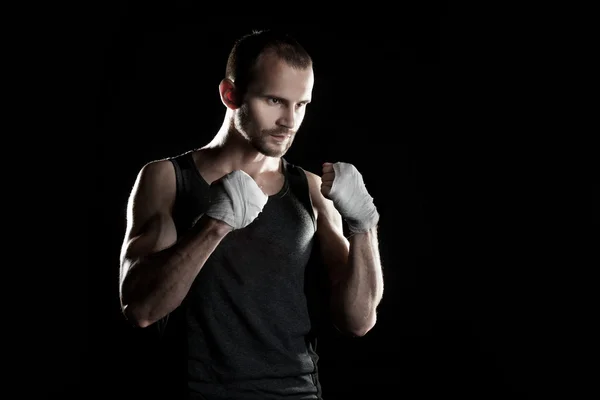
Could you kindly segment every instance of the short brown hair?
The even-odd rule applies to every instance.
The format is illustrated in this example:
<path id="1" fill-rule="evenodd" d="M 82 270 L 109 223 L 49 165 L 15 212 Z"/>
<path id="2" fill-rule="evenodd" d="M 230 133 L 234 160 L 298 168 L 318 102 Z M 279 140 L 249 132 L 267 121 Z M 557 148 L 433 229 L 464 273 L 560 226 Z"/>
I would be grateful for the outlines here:
<path id="1" fill-rule="evenodd" d="M 312 58 L 301 44 L 288 33 L 275 30 L 255 30 L 250 33 L 243 36 L 236 41 L 229 54 L 227 62 L 225 77 L 231 80 L 235 83 L 237 90 L 242 98 L 245 94 L 249 84 L 252 80 L 253 69 L 260 55 L 269 50 L 274 51 L 277 56 L 293 67 L 304 69 L 312 66 Z"/>

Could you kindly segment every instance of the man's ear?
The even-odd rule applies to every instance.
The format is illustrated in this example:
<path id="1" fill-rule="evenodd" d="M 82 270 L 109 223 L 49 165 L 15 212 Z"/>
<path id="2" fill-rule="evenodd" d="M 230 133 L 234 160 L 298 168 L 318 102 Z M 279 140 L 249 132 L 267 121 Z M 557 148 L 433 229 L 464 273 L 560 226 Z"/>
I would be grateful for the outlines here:
<path id="1" fill-rule="evenodd" d="M 221 100 L 225 106 L 233 110 L 239 108 L 241 104 L 240 103 L 235 85 L 231 80 L 226 78 L 221 81 L 219 85 L 219 89 Z"/>

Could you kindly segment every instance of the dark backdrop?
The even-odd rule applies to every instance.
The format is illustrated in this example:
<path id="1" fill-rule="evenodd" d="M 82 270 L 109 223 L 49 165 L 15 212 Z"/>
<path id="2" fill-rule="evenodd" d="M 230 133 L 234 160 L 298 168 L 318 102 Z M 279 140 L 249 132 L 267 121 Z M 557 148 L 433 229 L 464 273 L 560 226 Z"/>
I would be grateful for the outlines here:
<path id="1" fill-rule="evenodd" d="M 487 178 L 497 170 L 486 161 L 485 151 L 475 154 L 459 139 L 463 125 L 454 122 L 456 114 L 465 115 L 459 81 L 474 64 L 457 65 L 457 56 L 451 53 L 451 20 L 446 6 L 423 8 L 349 10 L 347 16 L 318 9 L 302 17 L 289 13 L 247 16 L 207 13 L 205 7 L 180 2 L 167 6 L 130 2 L 101 13 L 106 17 L 99 32 L 101 40 L 95 51 L 100 73 L 94 87 L 97 134 L 93 138 L 91 165 L 87 278 L 89 290 L 73 310 L 80 322 L 53 352 L 67 366 L 49 386 L 51 391 L 67 393 L 74 398 L 96 396 L 114 398 L 120 384 L 128 376 L 130 332 L 120 313 L 117 292 L 119 250 L 124 232 L 126 200 L 139 168 L 148 161 L 174 155 L 206 144 L 221 124 L 224 110 L 218 96 L 218 84 L 223 75 L 226 58 L 234 39 L 251 29 L 279 26 L 289 29 L 314 56 L 316 80 L 313 96 L 304 124 L 286 158 L 318 174 L 322 161 L 346 161 L 357 165 L 381 213 L 380 240 L 386 287 L 376 327 L 363 338 L 348 340 L 333 335 L 322 338 L 321 370 L 325 399 L 430 399 L 450 396 L 465 399 L 515 399 L 539 390 L 534 367 L 538 353 L 526 273 L 514 264 L 515 241 L 498 244 L 497 227 L 507 215 L 496 207 L 496 197 L 508 195 L 496 191 Z"/>

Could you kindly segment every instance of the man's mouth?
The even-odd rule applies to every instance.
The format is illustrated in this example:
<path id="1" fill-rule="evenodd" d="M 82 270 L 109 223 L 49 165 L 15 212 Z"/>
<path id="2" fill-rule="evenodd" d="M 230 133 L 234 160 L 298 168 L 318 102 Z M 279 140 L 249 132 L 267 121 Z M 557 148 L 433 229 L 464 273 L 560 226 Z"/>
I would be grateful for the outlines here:
<path id="1" fill-rule="evenodd" d="M 291 137 L 291 134 L 272 134 L 270 135 L 276 139 L 276 140 L 281 141 L 288 139 Z"/>

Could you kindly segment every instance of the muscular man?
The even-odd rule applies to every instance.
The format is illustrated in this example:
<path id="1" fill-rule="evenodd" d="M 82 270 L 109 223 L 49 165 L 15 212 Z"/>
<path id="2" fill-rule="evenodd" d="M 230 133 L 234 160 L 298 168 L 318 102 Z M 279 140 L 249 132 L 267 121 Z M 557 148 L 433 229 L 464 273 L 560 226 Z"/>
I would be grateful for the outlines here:
<path id="1" fill-rule="evenodd" d="M 376 323 L 376 309 L 382 297 L 383 283 L 377 237 L 379 214 L 358 170 L 350 163 L 323 163 L 321 176 L 290 163 L 283 157 L 295 138 L 311 99 L 314 78 L 311 58 L 299 43 L 288 35 L 266 30 L 245 35 L 233 45 L 219 90 L 225 113 L 223 125 L 206 146 L 147 164 L 141 168 L 128 202 L 126 234 L 122 245 L 120 291 L 123 314 L 137 327 L 158 327 L 174 344 L 171 371 L 180 368 L 187 399 L 321 399 L 314 338 L 318 312 L 323 311 L 339 331 L 363 337 Z M 321 285 L 319 269 L 323 269 L 327 285 Z M 311 261 L 318 248 L 320 263 Z"/>

